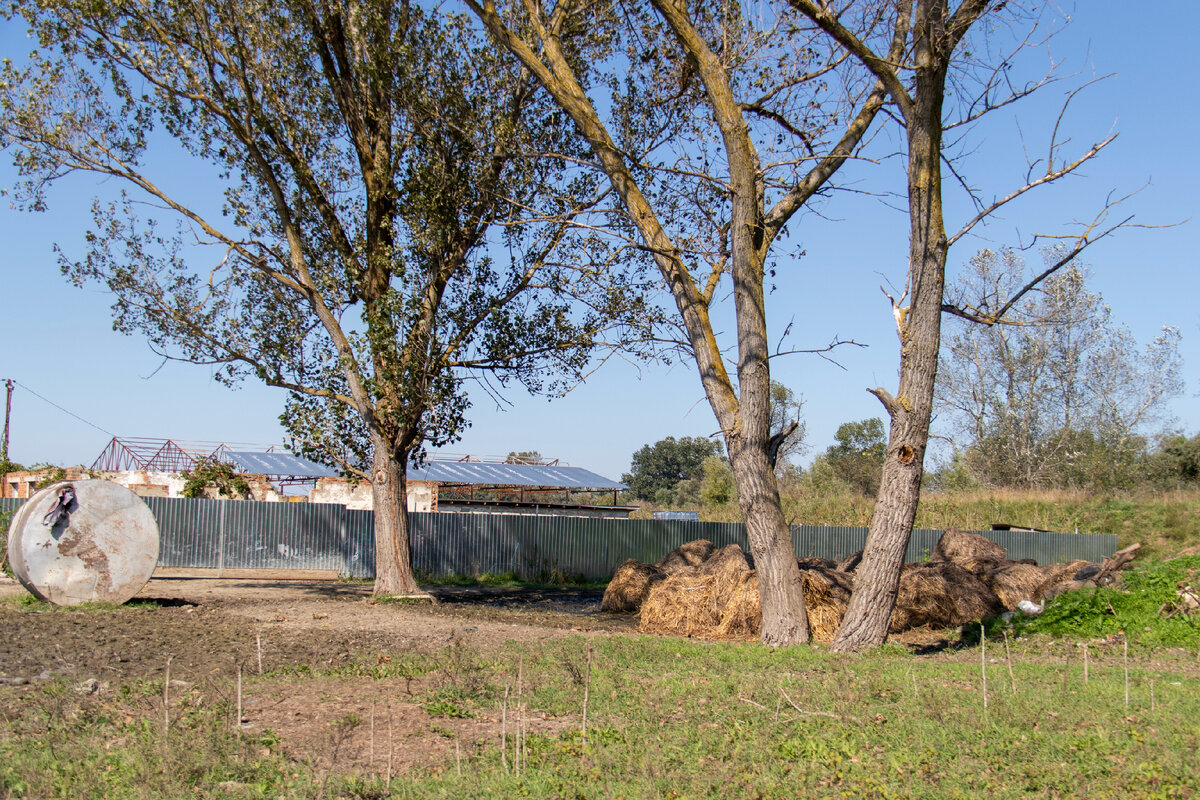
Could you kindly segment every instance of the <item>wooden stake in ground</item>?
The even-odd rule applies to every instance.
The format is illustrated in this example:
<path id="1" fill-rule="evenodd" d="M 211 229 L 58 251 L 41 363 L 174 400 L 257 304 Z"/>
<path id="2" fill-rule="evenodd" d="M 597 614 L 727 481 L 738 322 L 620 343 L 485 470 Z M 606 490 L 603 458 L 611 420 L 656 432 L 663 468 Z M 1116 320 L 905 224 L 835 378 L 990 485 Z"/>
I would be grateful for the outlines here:
<path id="1" fill-rule="evenodd" d="M 256 634 L 256 643 L 257 663 L 258 673 L 260 676 L 263 674 L 262 657 L 261 634 Z"/>
<path id="2" fill-rule="evenodd" d="M 164 734 L 169 726 L 169 692 L 171 655 L 166 658 L 163 693 L 163 706 Z"/>
<path id="3" fill-rule="evenodd" d="M 983 623 L 980 624 L 981 638 L 981 667 L 982 681 L 983 707 L 985 716 L 988 710 L 987 678 L 986 669 L 986 633 Z"/>
<path id="4" fill-rule="evenodd" d="M 1085 687 L 1089 682 L 1089 643 L 1085 642 L 1083 646 L 1084 648 L 1084 669 L 1083 676 Z"/>
<path id="5" fill-rule="evenodd" d="M 592 658 L 592 649 L 590 641 L 587 645 L 587 658 L 585 676 L 585 687 L 582 714 L 582 728 L 581 735 L 583 746 L 586 747 L 587 741 L 587 729 L 588 707 Z"/>
<path id="6" fill-rule="evenodd" d="M 1010 650 L 1006 632 L 1003 632 L 1004 638 L 1007 665 L 1010 676 L 1011 689 L 1014 696 L 1016 692 L 1015 676 L 1013 669 Z"/>
<path id="7" fill-rule="evenodd" d="M 387 775 L 386 784 L 388 795 L 391 796 L 390 788 L 392 776 L 393 753 L 394 749 L 393 730 L 393 718 L 389 700 L 387 707 L 388 713 L 388 745 L 387 768 Z"/>
<path id="8" fill-rule="evenodd" d="M 1128 657 L 1128 639 L 1126 635 L 1124 639 L 1124 673 L 1125 695 L 1125 706 L 1128 707 L 1130 702 L 1129 691 L 1129 680 Z"/>
<path id="9" fill-rule="evenodd" d="M 504 698 L 502 706 L 502 720 L 501 743 L 502 762 L 505 773 L 509 771 L 507 752 L 507 705 L 510 687 L 506 681 Z"/>
<path id="10" fill-rule="evenodd" d="M 376 702 L 374 699 L 371 706 L 370 723 L 369 769 L 373 773 L 375 757 L 375 722 Z"/>
<path id="11" fill-rule="evenodd" d="M 1070 670 L 1070 659 L 1071 651 L 1069 645 L 1066 652 L 1066 659 L 1064 669 L 1063 688 L 1062 692 L 1064 697 L 1067 695 Z"/>
<path id="12" fill-rule="evenodd" d="M 236 729 L 238 738 L 240 739 L 242 724 L 242 669 L 240 665 L 237 668 L 236 691 Z"/>

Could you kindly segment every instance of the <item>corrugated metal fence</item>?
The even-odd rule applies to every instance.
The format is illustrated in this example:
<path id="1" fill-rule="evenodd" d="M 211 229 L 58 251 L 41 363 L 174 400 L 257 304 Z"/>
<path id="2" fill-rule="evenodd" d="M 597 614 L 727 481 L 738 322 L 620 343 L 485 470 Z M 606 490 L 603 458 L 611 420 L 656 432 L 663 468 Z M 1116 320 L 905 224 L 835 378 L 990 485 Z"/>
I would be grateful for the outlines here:
<path id="1" fill-rule="evenodd" d="M 526 580 L 555 576 L 605 579 L 627 558 L 650 563 L 684 542 L 704 538 L 720 547 L 734 542 L 749 550 L 742 524 L 659 520 L 620 520 L 484 514 L 411 514 L 414 568 L 429 575 L 500 573 L 511 572 Z M 159 566 L 220 569 L 326 570 L 353 577 L 374 576 L 373 513 L 347 509 L 341 505 L 248 502 L 199 499 L 149 498 L 145 500 L 158 521 L 161 539 Z M 980 531 L 983 535 L 1004 547 L 1012 559 L 1032 558 L 1043 564 L 1079 559 L 1097 562 L 1117 550 L 1116 535 Z M 796 555 L 840 559 L 863 548 L 868 530 L 859 527 L 795 526 L 790 530 Z M 943 532 L 939 530 L 914 530 L 905 561 L 926 559 Z M 24 501 L 0 500 L 0 511 L 13 511 Z"/>

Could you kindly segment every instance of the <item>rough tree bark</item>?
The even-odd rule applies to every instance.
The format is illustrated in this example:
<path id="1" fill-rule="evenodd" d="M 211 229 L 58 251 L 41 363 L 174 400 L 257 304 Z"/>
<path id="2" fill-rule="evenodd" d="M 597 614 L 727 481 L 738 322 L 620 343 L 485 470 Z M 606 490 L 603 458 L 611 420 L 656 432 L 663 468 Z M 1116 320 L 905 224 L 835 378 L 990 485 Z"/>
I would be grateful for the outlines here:
<path id="1" fill-rule="evenodd" d="M 391 455 L 389 446 L 379 441 L 376 445 L 372 474 L 372 494 L 375 513 L 375 580 L 373 594 L 377 596 L 400 596 L 416 594 L 420 589 L 415 579 L 411 563 L 409 519 L 406 488 L 407 454 Z"/>
<path id="2" fill-rule="evenodd" d="M 523 14 L 528 41 L 499 13 L 493 0 L 466 0 L 496 41 L 519 59 L 567 113 L 589 145 L 675 301 L 689 354 L 726 442 L 751 549 L 758 570 L 763 609 L 761 639 L 771 645 L 788 645 L 808 642 L 808 625 L 801 580 L 771 461 L 769 348 L 764 293 L 764 266 L 772 245 L 792 215 L 827 184 L 834 173 L 855 153 L 886 95 L 879 83 L 850 105 L 840 137 L 819 157 L 811 148 L 799 161 L 816 163 L 807 173 L 789 177 L 773 207 L 767 208 L 764 170 L 746 116 L 752 108 L 769 115 L 758 102 L 738 102 L 733 71 L 737 59 L 710 46 L 686 3 L 669 0 L 650 0 L 658 19 L 666 23 L 674 38 L 673 60 L 682 66 L 681 75 L 699 77 L 707 110 L 718 129 L 728 175 L 713 175 L 714 182 L 723 183 L 729 205 L 727 222 L 714 221 L 725 244 L 723 256 L 704 281 L 696 282 L 687 254 L 666 229 L 668 222 L 643 191 L 634 168 L 644 167 L 615 143 L 565 54 L 560 32 L 573 12 L 571 3 L 557 3 L 549 14 L 531 0 L 516 4 L 513 14 Z M 737 349 L 737 383 L 728 374 L 709 314 L 716 288 L 726 271 L 732 277 Z M 794 122 L 775 117 L 789 137 L 798 133 Z M 893 55 L 898 57 L 904 35 L 897 35 Z M 756 86 L 768 99 L 777 90 Z"/>
<path id="3" fill-rule="evenodd" d="M 948 0 L 896 0 L 897 25 L 912 17 L 903 58 L 881 57 L 842 23 L 826 4 L 815 0 L 788 0 L 871 71 L 885 88 L 905 133 L 907 145 L 907 189 L 910 223 L 909 266 L 904 295 L 891 301 L 900 345 L 900 380 L 896 396 L 882 387 L 870 390 L 884 406 L 890 419 L 889 442 L 868 536 L 849 606 L 832 646 L 835 651 L 849 651 L 880 644 L 885 640 L 896 598 L 902 563 L 915 519 L 932 412 L 943 312 L 964 314 L 944 302 L 946 257 L 950 246 L 993 211 L 1031 189 L 1069 174 L 1113 140 L 1111 136 L 1071 163 L 1059 160 L 1060 144 L 1052 135 L 1045 173 L 1006 196 L 989 204 L 974 198 L 982 210 L 953 236 L 947 236 L 942 204 L 943 118 L 948 76 L 958 46 L 972 27 L 986 14 L 1003 10 L 1007 4 L 990 0 L 963 0 L 952 11 Z M 1043 82 L 1035 82 L 999 102 L 988 94 L 990 84 L 964 114 L 970 121 L 1035 91 Z M 1092 225 L 1076 242 L 1073 255 L 1113 229 L 1096 234 Z M 1022 292 L 1051 273 L 1050 269 Z"/>

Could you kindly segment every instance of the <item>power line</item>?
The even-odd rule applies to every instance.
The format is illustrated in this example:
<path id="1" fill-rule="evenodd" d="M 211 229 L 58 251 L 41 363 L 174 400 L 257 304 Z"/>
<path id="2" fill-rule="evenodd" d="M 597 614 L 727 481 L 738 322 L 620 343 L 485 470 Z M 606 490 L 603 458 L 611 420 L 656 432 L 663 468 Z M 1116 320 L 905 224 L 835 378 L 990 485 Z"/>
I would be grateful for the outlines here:
<path id="1" fill-rule="evenodd" d="M 110 436 L 116 437 L 116 435 L 66 409 L 41 395 L 13 378 L 13 383 L 19 386 L 45 402 L 81 422 Z"/>

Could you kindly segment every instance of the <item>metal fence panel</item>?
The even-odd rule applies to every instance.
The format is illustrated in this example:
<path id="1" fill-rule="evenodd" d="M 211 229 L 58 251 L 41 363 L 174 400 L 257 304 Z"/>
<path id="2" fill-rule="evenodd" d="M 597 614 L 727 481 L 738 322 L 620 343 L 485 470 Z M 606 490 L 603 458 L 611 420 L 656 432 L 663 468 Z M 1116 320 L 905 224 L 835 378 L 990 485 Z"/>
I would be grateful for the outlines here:
<path id="1" fill-rule="evenodd" d="M 344 506 L 331 504 L 316 504 L 229 502 L 230 508 L 226 515 L 223 560 L 225 566 L 246 569 L 342 570 L 346 510 Z"/>
<path id="2" fill-rule="evenodd" d="M 160 545 L 159 566 L 167 567 L 222 569 L 223 565 L 224 522 L 228 501 L 184 498 L 144 498 L 159 526 Z"/>
<path id="3" fill-rule="evenodd" d="M 735 543 L 750 552 L 743 524 L 672 520 L 608 520 L 595 518 L 483 514 L 415 513 L 410 515 L 413 566 L 426 575 L 513 573 L 521 579 L 574 578 L 605 579 L 627 558 L 650 563 L 687 541 L 707 538 L 719 547 Z M 375 572 L 373 513 L 324 504 L 262 503 L 207 499 L 145 498 L 160 529 L 160 566 L 220 569 L 290 569 L 335 571 L 348 577 L 371 578 Z M 1031 558 L 1042 564 L 1074 560 L 1099 561 L 1116 550 L 1117 536 L 1108 535 L 991 531 L 976 531 L 1005 548 L 1011 559 Z M 795 526 L 790 530 L 796 556 L 838 560 L 864 548 L 867 528 L 830 526 Z M 927 560 L 943 531 L 914 529 L 904 560 Z M 0 500 L 0 511 L 14 511 L 24 500 Z"/>

